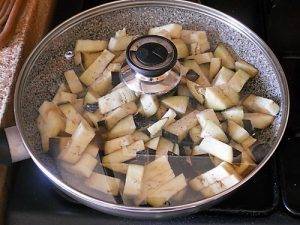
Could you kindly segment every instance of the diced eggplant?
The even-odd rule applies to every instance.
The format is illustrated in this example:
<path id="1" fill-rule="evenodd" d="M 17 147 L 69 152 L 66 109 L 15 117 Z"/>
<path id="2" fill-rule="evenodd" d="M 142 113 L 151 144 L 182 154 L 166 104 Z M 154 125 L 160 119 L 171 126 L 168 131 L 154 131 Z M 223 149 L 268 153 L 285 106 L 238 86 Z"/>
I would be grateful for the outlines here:
<path id="1" fill-rule="evenodd" d="M 187 135 L 180 143 L 180 146 L 192 146 L 193 145 L 193 141 L 190 136 L 191 135 Z"/>
<path id="2" fill-rule="evenodd" d="M 200 39 L 199 42 L 195 43 L 191 43 L 190 47 L 190 51 L 191 55 L 194 55 L 206 52 L 207 51 L 210 49 L 210 44 L 207 39 Z"/>
<path id="3" fill-rule="evenodd" d="M 166 30 L 171 36 L 171 38 L 180 38 L 181 36 L 182 27 L 181 25 L 172 23 L 173 24 L 169 24 L 158 27 L 150 28 L 148 34 L 153 35 L 154 35 L 161 31 L 162 30 Z"/>
<path id="4" fill-rule="evenodd" d="M 233 148 L 229 145 L 222 142 L 216 139 L 209 137 L 205 137 L 198 146 L 198 150 L 203 151 L 217 157 L 222 160 L 227 162 L 232 163 L 233 161 Z"/>
<path id="5" fill-rule="evenodd" d="M 227 84 L 234 90 L 237 92 L 240 92 L 245 84 L 248 80 L 250 77 L 250 75 L 244 71 L 239 69 L 228 82 Z"/>
<path id="6" fill-rule="evenodd" d="M 167 30 L 163 29 L 156 29 L 158 30 L 154 30 L 150 33 L 153 33 L 150 35 L 155 35 L 164 37 L 170 40 L 171 40 L 171 35 Z"/>
<path id="7" fill-rule="evenodd" d="M 250 120 L 243 119 L 242 122 L 244 128 L 250 135 L 254 135 L 254 126 L 253 128 L 252 124 Z"/>
<path id="8" fill-rule="evenodd" d="M 112 63 L 118 63 L 122 65 L 125 61 L 126 55 L 126 51 L 122 51 L 121 54 L 113 59 Z"/>
<path id="9" fill-rule="evenodd" d="M 68 85 L 71 91 L 71 92 L 76 94 L 81 92 L 83 91 L 83 87 L 79 79 L 74 70 L 69 70 L 65 72 L 64 75 Z"/>
<path id="10" fill-rule="evenodd" d="M 179 146 L 177 143 L 175 143 L 173 148 L 172 151 L 175 155 L 180 155 L 180 151 Z"/>
<path id="11" fill-rule="evenodd" d="M 167 152 L 172 152 L 174 146 L 173 142 L 170 141 L 162 137 L 159 140 L 158 147 L 157 145 L 156 155 L 159 156 L 166 155 L 169 153 Z"/>
<path id="12" fill-rule="evenodd" d="M 244 119 L 249 120 L 250 120 L 253 127 L 259 129 L 264 129 L 271 125 L 274 120 L 274 116 L 272 116 L 267 114 L 259 113 L 245 113 L 244 115 Z"/>
<path id="13" fill-rule="evenodd" d="M 241 179 L 237 176 L 233 174 L 221 180 L 210 185 L 206 187 L 201 190 L 202 195 L 207 198 L 220 193 L 230 188 L 240 182 Z"/>
<path id="14" fill-rule="evenodd" d="M 57 105 L 59 103 L 61 103 L 60 98 L 60 93 L 63 92 L 67 92 L 68 90 L 68 89 L 64 83 L 62 83 L 61 85 L 60 83 L 58 90 L 57 90 L 55 95 L 52 101 L 53 103 Z"/>
<path id="15" fill-rule="evenodd" d="M 215 49 L 214 56 L 218 58 L 221 58 L 222 64 L 224 66 L 230 69 L 235 69 L 235 61 L 233 57 L 229 51 L 225 46 L 224 44 L 218 44 L 217 48 Z"/>
<path id="16" fill-rule="evenodd" d="M 185 113 L 188 105 L 189 99 L 189 97 L 185 96 L 169 96 L 171 97 L 164 98 L 161 102 L 168 107 L 169 107 L 173 109 L 177 112 L 183 114 Z"/>
<path id="17" fill-rule="evenodd" d="M 175 117 L 177 116 L 176 112 L 172 109 L 171 108 L 163 115 L 162 119 L 164 118 L 168 118 L 168 119 L 164 126 L 165 127 L 169 125 L 174 122 L 175 122 Z"/>
<path id="18" fill-rule="evenodd" d="M 256 139 L 251 136 L 250 136 L 240 144 L 245 148 L 249 148 L 254 144 L 256 143 L 257 139 Z"/>
<path id="19" fill-rule="evenodd" d="M 84 99 L 80 98 L 78 99 L 76 99 L 74 104 L 73 105 L 76 111 L 80 113 L 84 112 L 83 111 Z"/>
<path id="20" fill-rule="evenodd" d="M 75 130 L 78 126 L 80 122 L 84 120 L 84 118 L 75 110 L 74 106 L 68 103 L 69 104 L 64 104 L 59 106 L 60 109 L 63 113 L 67 119 L 66 122 L 65 132 L 70 133 L 68 134 L 73 134 Z"/>
<path id="21" fill-rule="evenodd" d="M 105 154 L 109 154 L 124 147 L 129 145 L 133 143 L 134 141 L 133 137 L 130 135 L 124 135 L 126 136 L 119 137 L 105 142 L 105 144 L 104 148 Z"/>
<path id="22" fill-rule="evenodd" d="M 126 50 L 126 49 L 129 44 L 134 38 L 134 36 L 124 36 L 122 37 L 111 37 L 108 44 L 108 49 L 111 51 L 122 51 Z"/>
<path id="23" fill-rule="evenodd" d="M 92 173 L 98 162 L 98 160 L 89 154 L 83 153 L 81 157 L 78 161 L 78 162 L 71 166 L 70 169 L 71 171 L 77 175 L 85 177 L 90 177 Z"/>
<path id="24" fill-rule="evenodd" d="M 183 39 L 185 43 L 189 44 L 196 43 L 197 43 L 202 40 L 207 40 L 207 35 L 205 31 L 186 30 L 182 30 L 181 35 L 181 39 Z"/>
<path id="25" fill-rule="evenodd" d="M 128 173 L 127 172 L 127 171 L 129 164 L 123 163 L 105 163 L 107 164 L 102 164 L 103 166 L 104 167 L 109 169 L 113 171 L 114 172 L 124 174 Z"/>
<path id="26" fill-rule="evenodd" d="M 231 138 L 238 143 L 242 143 L 251 135 L 245 129 L 233 121 L 229 120 L 228 121 L 228 133 Z"/>
<path id="27" fill-rule="evenodd" d="M 84 154 L 88 154 L 95 158 L 97 158 L 99 151 L 99 146 L 98 148 L 97 144 L 92 143 L 90 144 L 86 147 L 86 148 L 84 152 Z"/>
<path id="28" fill-rule="evenodd" d="M 107 65 L 111 62 L 114 57 L 114 54 L 113 54 L 107 50 L 104 50 L 101 54 L 94 62 L 94 63 L 87 68 L 80 77 L 79 79 L 87 86 L 92 84 L 102 73 L 105 69 Z"/>
<path id="29" fill-rule="evenodd" d="M 92 65 L 97 58 L 101 55 L 101 52 L 81 52 L 81 58 L 82 64 L 84 69 L 86 69 L 91 65 Z"/>
<path id="30" fill-rule="evenodd" d="M 145 147 L 156 150 L 157 149 L 160 138 L 161 137 L 156 137 L 148 141 L 145 145 Z"/>
<path id="31" fill-rule="evenodd" d="M 80 159 L 81 155 L 94 137 L 95 136 L 95 132 L 85 121 L 81 121 L 81 122 L 76 129 L 71 138 L 71 142 L 70 143 L 66 149 L 66 151 L 64 151 L 59 155 L 59 159 L 72 164 L 76 163 L 79 159 Z"/>
<path id="32" fill-rule="evenodd" d="M 120 82 L 121 84 L 120 76 L 119 72 L 113 71 L 111 73 L 111 83 L 113 87 L 117 86 Z"/>
<path id="33" fill-rule="evenodd" d="M 160 105 L 156 113 L 156 115 L 157 119 L 161 119 L 165 114 L 168 110 L 168 109 L 165 105 L 161 104 Z"/>
<path id="34" fill-rule="evenodd" d="M 141 131 L 136 131 L 131 135 L 134 141 L 142 140 L 142 141 L 146 142 L 150 140 L 150 137 L 143 132 Z"/>
<path id="35" fill-rule="evenodd" d="M 142 185 L 142 180 L 144 172 L 144 166 L 131 164 L 128 167 L 126 175 L 126 179 L 124 188 L 123 195 L 129 197 L 134 197 L 139 195 L 141 191 Z"/>
<path id="36" fill-rule="evenodd" d="M 214 57 L 213 53 L 211 52 L 207 52 L 205 53 L 194 55 L 194 57 L 195 61 L 199 64 L 210 63 L 212 58 Z"/>
<path id="37" fill-rule="evenodd" d="M 147 117 L 149 117 L 155 114 L 157 111 L 159 107 L 159 103 L 156 97 L 156 96 L 148 94 L 142 94 L 140 98 L 141 105 L 143 108 L 144 115 Z"/>
<path id="38" fill-rule="evenodd" d="M 135 101 L 137 97 L 134 92 L 127 87 L 126 86 L 121 88 L 120 88 L 106 95 L 99 98 L 99 108 L 101 113 L 104 114 L 113 110 L 128 102 Z"/>
<path id="39" fill-rule="evenodd" d="M 218 86 L 213 86 L 215 87 L 210 87 L 206 88 L 205 93 L 205 101 L 207 108 L 210 108 L 214 110 L 224 110 L 232 106 L 233 106 L 231 102 Z"/>
<path id="40" fill-rule="evenodd" d="M 210 83 L 207 77 L 204 75 L 205 73 L 197 63 L 195 60 L 185 60 L 182 64 L 190 70 L 191 70 L 195 71 L 199 76 L 197 80 L 195 82 L 201 86 L 203 87 L 207 87 L 210 86 Z"/>
<path id="41" fill-rule="evenodd" d="M 177 50 L 177 59 L 187 58 L 185 57 L 189 56 L 189 50 L 187 46 L 182 39 L 172 39 L 172 41 L 174 44 Z"/>
<path id="42" fill-rule="evenodd" d="M 167 122 L 168 120 L 168 118 L 162 118 L 162 119 L 156 122 L 147 128 L 148 133 L 149 131 L 150 137 L 154 137 L 160 132 Z"/>
<path id="43" fill-rule="evenodd" d="M 204 100 L 203 94 L 202 91 L 203 87 L 202 87 L 196 83 L 188 80 L 187 82 L 187 86 L 190 92 L 195 99 L 201 104 L 203 104 Z"/>
<path id="44" fill-rule="evenodd" d="M 185 178 L 183 174 L 181 174 L 179 175 L 167 183 L 164 184 L 158 188 L 154 191 L 150 192 L 147 197 L 147 202 L 151 205 L 155 207 L 163 206 L 166 201 L 167 201 L 173 196 L 180 191 L 184 189 L 187 185 Z"/>
<path id="45" fill-rule="evenodd" d="M 54 138 L 49 138 L 49 152 L 52 157 L 57 158 L 58 155 L 65 150 L 71 139 L 70 137 L 52 137 Z"/>
<path id="46" fill-rule="evenodd" d="M 204 187 L 205 188 L 214 183 L 220 181 L 225 178 L 231 175 L 233 170 L 235 170 L 229 164 L 225 162 L 223 162 L 214 168 L 206 172 L 201 174 L 193 179 L 189 181 L 189 184 L 193 190 L 197 191 L 201 191 Z"/>
<path id="47" fill-rule="evenodd" d="M 202 126 L 198 125 L 194 127 L 189 130 L 189 135 L 192 140 L 194 144 L 199 144 L 202 138 L 201 137 L 201 127 Z"/>
<path id="48" fill-rule="evenodd" d="M 65 120 L 57 111 L 51 110 L 44 117 L 44 118 L 40 115 L 37 120 L 37 123 L 39 131 L 41 136 L 42 142 L 43 151 L 46 152 L 49 150 L 49 138 L 56 137 L 60 132 L 64 131 L 66 125 Z"/>
<path id="49" fill-rule="evenodd" d="M 204 128 L 206 124 L 206 121 L 209 120 L 213 122 L 217 125 L 220 125 L 220 123 L 215 112 L 213 111 L 215 110 L 209 109 L 205 109 L 207 110 L 200 111 L 196 116 L 201 127 L 202 128 Z"/>
<path id="50" fill-rule="evenodd" d="M 167 127 L 165 128 L 165 132 L 163 132 L 164 137 L 172 141 L 173 142 L 177 143 L 184 139 L 190 129 L 197 125 L 198 121 L 197 120 L 196 115 L 199 111 L 198 110 L 194 110 L 194 111 L 186 115 L 180 119 L 175 122 L 171 124 Z M 173 139 L 178 139 L 176 140 Z"/>
<path id="51" fill-rule="evenodd" d="M 256 76 L 258 74 L 258 70 L 252 65 L 242 60 L 239 60 L 235 62 L 235 69 L 236 71 L 240 69 L 246 72 L 252 77 Z"/>
<path id="52" fill-rule="evenodd" d="M 122 119 L 109 131 L 108 136 L 111 139 L 119 137 L 126 135 L 131 134 L 136 130 L 136 126 L 132 115 L 130 115 Z"/>
<path id="53" fill-rule="evenodd" d="M 109 113 L 107 115 L 105 118 L 107 128 L 110 129 L 122 119 L 129 115 L 135 114 L 137 111 L 137 106 L 134 102 L 130 102 L 122 105 L 116 109 Z"/>
<path id="54" fill-rule="evenodd" d="M 279 105 L 272 100 L 251 94 L 243 101 L 243 106 L 245 106 L 248 110 L 252 112 L 263 113 L 273 116 L 274 116 L 278 113 L 280 109 Z"/>
<path id="55" fill-rule="evenodd" d="M 239 104 L 239 93 L 237 92 L 229 86 L 226 84 L 222 85 L 217 86 L 221 89 L 221 90 L 224 95 L 226 96 L 229 101 L 230 107 L 233 106 L 235 106 Z"/>
<path id="56" fill-rule="evenodd" d="M 115 151 L 103 157 L 102 162 L 103 164 L 112 163 L 119 163 L 127 161 L 136 157 L 137 152 L 145 149 L 144 143 L 141 139 L 140 141 L 133 142 L 133 143 L 127 146 L 122 147 L 122 149 Z"/>
<path id="57" fill-rule="evenodd" d="M 234 75 L 235 74 L 234 71 L 231 70 L 223 66 L 219 71 L 213 80 L 212 83 L 213 86 L 216 86 L 228 83 L 229 81 Z"/>
<path id="58" fill-rule="evenodd" d="M 133 118 L 137 129 L 144 128 L 148 127 L 148 126 L 153 124 L 157 122 L 157 119 L 154 117 L 150 117 L 148 118 L 141 114 L 142 113 L 138 113 L 134 115 Z"/>
<path id="59" fill-rule="evenodd" d="M 93 90 L 89 90 L 86 94 L 84 98 L 84 104 L 87 105 L 85 104 L 90 104 L 97 103 L 98 101 L 99 95 L 95 92 Z"/>
<path id="60" fill-rule="evenodd" d="M 195 82 L 199 77 L 198 73 L 197 73 L 192 69 L 188 70 L 188 71 L 186 75 L 186 78 L 191 81 Z"/>
<path id="61" fill-rule="evenodd" d="M 259 143 L 255 145 L 251 148 L 251 150 L 252 156 L 254 160 L 256 163 L 260 163 L 270 151 L 271 147 L 268 143 Z"/>
<path id="62" fill-rule="evenodd" d="M 208 154 L 201 154 L 199 155 L 191 156 L 190 159 L 193 170 L 198 171 L 196 172 L 204 173 L 214 168 L 216 166 L 212 163 L 211 159 Z M 197 173 L 196 177 L 198 175 Z"/>
<path id="63" fill-rule="evenodd" d="M 95 103 L 89 103 L 83 106 L 83 108 L 85 111 L 93 113 L 97 111 L 99 108 L 98 102 L 93 102 Z"/>
<path id="64" fill-rule="evenodd" d="M 222 112 L 221 112 L 224 117 L 228 120 L 231 120 L 241 125 L 242 123 L 242 121 L 244 117 L 244 112 L 242 107 L 240 106 L 236 106 L 238 107 L 235 107 L 225 110 Z"/>
<path id="65" fill-rule="evenodd" d="M 97 52 L 102 51 L 106 49 L 108 44 L 106 40 L 77 40 L 76 43 L 75 48 L 75 52 Z"/>
<path id="66" fill-rule="evenodd" d="M 41 117 L 45 120 L 47 120 L 48 113 L 52 111 L 53 111 L 59 114 L 59 115 L 63 115 L 60 110 L 60 109 L 57 105 L 52 102 L 46 101 L 44 101 L 41 106 L 40 106 L 38 110 Z"/>
<path id="67" fill-rule="evenodd" d="M 61 91 L 59 94 L 59 98 L 57 98 L 55 103 L 58 105 L 68 103 L 74 104 L 76 100 L 77 96 L 77 95 L 72 93 Z"/>
<path id="68" fill-rule="evenodd" d="M 119 191 L 121 180 L 117 178 L 112 177 L 97 173 L 93 172 L 91 176 L 85 181 L 85 185 L 91 188 L 101 192 L 115 196 L 119 194 Z"/>
<path id="69" fill-rule="evenodd" d="M 211 58 L 209 72 L 209 79 L 212 81 L 220 70 L 221 68 L 221 58 Z"/>
<path id="70" fill-rule="evenodd" d="M 226 143 L 228 142 L 228 139 L 226 135 L 221 128 L 217 124 L 210 120 L 206 120 L 205 122 L 205 126 L 202 128 L 201 135 L 199 135 L 203 138 L 211 137 Z"/>
<path id="71" fill-rule="evenodd" d="M 135 203 L 136 205 L 140 205 L 147 197 L 150 192 L 156 189 L 162 185 L 173 179 L 175 176 L 168 161 L 167 156 L 163 156 L 158 158 L 146 165 L 145 164 L 144 171 L 143 182 L 141 194 L 135 199 Z"/>

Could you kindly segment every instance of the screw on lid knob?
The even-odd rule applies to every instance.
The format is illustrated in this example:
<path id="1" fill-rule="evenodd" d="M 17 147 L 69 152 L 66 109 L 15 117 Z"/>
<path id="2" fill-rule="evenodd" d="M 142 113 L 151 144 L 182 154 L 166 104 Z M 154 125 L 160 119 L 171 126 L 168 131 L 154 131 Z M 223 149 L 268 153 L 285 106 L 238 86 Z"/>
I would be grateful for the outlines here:
<path id="1" fill-rule="evenodd" d="M 175 46 L 170 40 L 160 36 L 152 35 L 147 35 L 138 38 L 131 42 L 128 47 L 126 51 L 126 60 L 131 69 L 140 74 L 147 77 L 157 77 L 163 74 L 174 67 L 177 59 L 177 51 Z"/>

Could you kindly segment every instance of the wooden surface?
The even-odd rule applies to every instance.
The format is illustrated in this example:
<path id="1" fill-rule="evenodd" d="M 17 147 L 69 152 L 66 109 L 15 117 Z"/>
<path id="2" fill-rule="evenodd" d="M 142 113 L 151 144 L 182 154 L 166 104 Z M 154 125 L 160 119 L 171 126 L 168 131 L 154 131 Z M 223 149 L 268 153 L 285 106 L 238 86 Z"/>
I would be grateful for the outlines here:
<path id="1" fill-rule="evenodd" d="M 1 128 L 10 126 L 14 124 L 13 107 L 13 98 L 14 88 L 19 72 L 24 61 L 34 47 L 45 34 L 48 30 L 48 26 L 51 19 L 55 4 L 55 0 L 24 0 L 24 5 L 17 24 L 15 32 L 8 45 L 0 50 L 0 124 Z M 6 204 L 9 168 L 0 164 L 0 224 L 4 224 L 4 215 Z"/>

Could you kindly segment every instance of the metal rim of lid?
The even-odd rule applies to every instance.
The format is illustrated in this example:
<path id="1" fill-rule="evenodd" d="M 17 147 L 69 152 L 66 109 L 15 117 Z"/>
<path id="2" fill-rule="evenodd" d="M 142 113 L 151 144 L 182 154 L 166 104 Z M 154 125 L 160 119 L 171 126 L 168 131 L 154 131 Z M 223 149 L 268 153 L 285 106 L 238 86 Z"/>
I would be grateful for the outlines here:
<path id="1" fill-rule="evenodd" d="M 168 39 L 164 37 L 156 35 L 145 35 L 140 37 L 139 37 L 132 41 L 128 46 L 126 50 L 126 61 L 131 68 L 136 72 L 146 77 L 157 77 L 163 74 L 174 67 L 176 63 L 177 59 L 177 50 L 174 44 Z M 147 65 L 140 60 L 133 52 L 137 52 L 141 46 L 143 46 L 150 43 L 157 44 L 157 46 L 163 46 L 167 52 L 166 59 L 159 63 L 154 65 Z"/>

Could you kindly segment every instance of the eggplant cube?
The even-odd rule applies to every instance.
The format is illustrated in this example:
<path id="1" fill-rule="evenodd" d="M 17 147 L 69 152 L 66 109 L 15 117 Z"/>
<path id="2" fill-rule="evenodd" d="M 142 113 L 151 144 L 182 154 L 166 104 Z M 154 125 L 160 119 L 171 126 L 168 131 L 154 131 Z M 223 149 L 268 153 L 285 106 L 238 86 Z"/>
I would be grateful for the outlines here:
<path id="1" fill-rule="evenodd" d="M 205 123 L 205 125 L 202 130 L 201 133 L 201 137 L 203 138 L 210 137 L 214 138 L 223 142 L 228 142 L 228 138 L 227 137 L 223 131 L 220 126 L 216 125 L 213 121 L 207 120 Z"/>
<path id="2" fill-rule="evenodd" d="M 196 116 L 198 120 L 201 127 L 202 128 L 204 128 L 206 124 L 206 121 L 209 120 L 213 122 L 217 125 L 220 125 L 220 123 L 215 112 L 213 111 L 215 110 L 209 109 L 205 109 L 207 110 L 200 111 Z"/>
<path id="3" fill-rule="evenodd" d="M 239 69 L 228 82 L 228 84 L 231 88 L 237 92 L 240 92 L 245 84 L 248 80 L 250 77 L 250 75 L 244 71 L 240 69 Z"/>
<path id="4" fill-rule="evenodd" d="M 144 172 L 144 166 L 131 164 L 128 167 L 127 171 L 125 184 L 123 193 L 125 196 L 132 197 L 139 195 L 141 191 L 142 185 L 142 180 Z"/>
<path id="5" fill-rule="evenodd" d="M 225 46 L 224 44 L 219 44 L 215 50 L 214 55 L 215 57 L 220 58 L 221 58 L 222 62 L 222 65 L 230 69 L 235 69 L 235 61 L 233 57 L 229 51 Z"/>
<path id="6" fill-rule="evenodd" d="M 117 178 L 112 177 L 97 173 L 93 172 L 91 176 L 85 181 L 85 185 L 91 188 L 102 192 L 108 194 L 115 196 L 119 194 L 119 192 L 121 180 Z"/>
<path id="7" fill-rule="evenodd" d="M 219 71 L 212 82 L 212 85 L 215 86 L 216 86 L 228 83 L 230 79 L 234 76 L 235 73 L 231 70 L 223 66 Z"/>
<path id="8" fill-rule="evenodd" d="M 264 113 L 269 115 L 274 116 L 278 113 L 280 109 L 279 105 L 272 100 L 251 94 L 243 101 L 243 106 L 244 106 L 249 110 L 253 112 Z"/>
<path id="9" fill-rule="evenodd" d="M 203 139 L 201 143 L 197 146 L 198 150 L 203 151 L 217 157 L 222 160 L 227 162 L 232 163 L 233 161 L 233 148 L 229 145 L 222 142 L 214 138 L 210 137 L 207 137 Z"/>
<path id="10" fill-rule="evenodd" d="M 181 174 L 179 175 L 167 183 L 164 184 L 158 188 L 154 191 L 149 194 L 147 198 L 147 202 L 151 205 L 155 207 L 157 207 L 161 206 L 173 196 L 180 191 L 184 189 L 187 185 L 185 178 L 183 174 Z"/>
<path id="11" fill-rule="evenodd" d="M 249 120 L 250 120 L 253 127 L 259 129 L 264 129 L 271 125 L 274 120 L 274 116 L 268 115 L 269 114 L 259 113 L 245 113 L 244 115 L 244 119 Z"/>
<path id="12" fill-rule="evenodd" d="M 143 94 L 142 96 L 141 94 L 140 101 L 143 108 L 144 115 L 147 117 L 149 117 L 153 115 L 157 112 L 159 105 L 158 101 L 156 97 L 157 96 L 147 94 Z"/>

